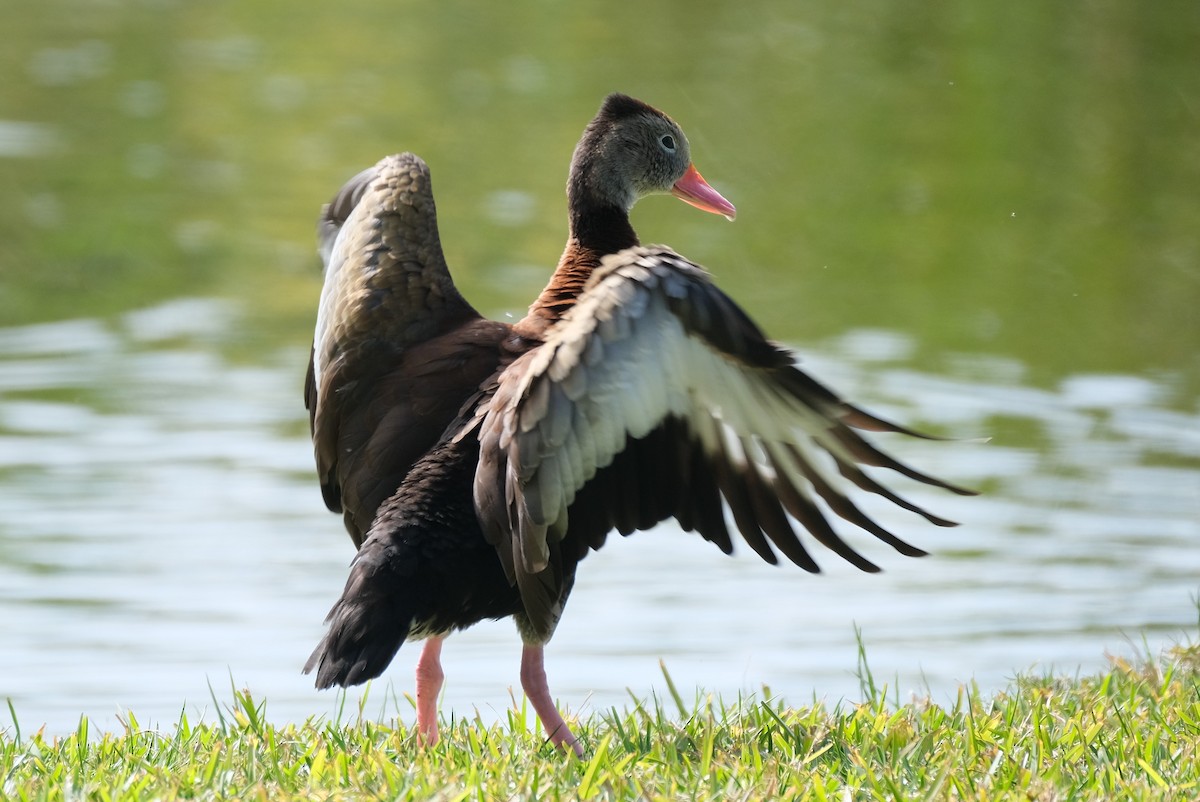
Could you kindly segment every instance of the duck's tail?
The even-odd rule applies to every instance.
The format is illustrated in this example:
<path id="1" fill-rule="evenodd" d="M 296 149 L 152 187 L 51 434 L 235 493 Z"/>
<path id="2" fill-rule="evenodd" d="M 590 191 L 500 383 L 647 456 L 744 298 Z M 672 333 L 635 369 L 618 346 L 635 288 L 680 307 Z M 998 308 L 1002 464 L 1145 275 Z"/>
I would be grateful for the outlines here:
<path id="1" fill-rule="evenodd" d="M 316 672 L 316 687 L 321 688 L 355 685 L 379 676 L 387 667 L 410 632 L 415 613 L 416 590 L 412 571 L 418 562 L 398 553 L 405 545 L 392 538 L 369 537 L 353 561 L 344 591 L 326 618 L 328 630 L 304 666 L 303 673 Z"/>

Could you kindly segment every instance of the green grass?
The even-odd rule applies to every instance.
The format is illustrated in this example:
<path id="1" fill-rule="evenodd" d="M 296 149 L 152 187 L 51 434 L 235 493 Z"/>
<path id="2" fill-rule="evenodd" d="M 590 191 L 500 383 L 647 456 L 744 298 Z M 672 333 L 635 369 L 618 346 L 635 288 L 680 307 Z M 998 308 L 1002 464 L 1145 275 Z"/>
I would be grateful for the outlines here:
<path id="1" fill-rule="evenodd" d="M 20 732 L 16 723 L 0 737 L 0 797 L 7 800 L 292 799 L 508 800 L 513 799 L 828 800 L 959 799 L 999 800 L 1190 799 L 1200 797 L 1200 646 L 1176 647 L 1158 660 L 1114 661 L 1106 674 L 1078 678 L 1022 677 L 1000 694 L 985 697 L 975 688 L 961 688 L 952 704 L 890 702 L 862 663 L 864 703 L 791 707 L 769 696 L 727 702 L 701 695 L 688 704 L 667 677 L 668 697 L 576 721 L 588 749 L 583 760 L 572 759 L 545 745 L 527 709 L 514 708 L 504 721 L 450 720 L 437 747 L 422 750 L 405 724 L 317 720 L 277 727 L 264 720 L 264 703 L 240 691 L 212 723 L 194 723 L 183 714 L 171 732 L 147 731 L 130 715 L 122 733 L 95 733 L 84 718 L 75 733 L 58 739 Z"/>

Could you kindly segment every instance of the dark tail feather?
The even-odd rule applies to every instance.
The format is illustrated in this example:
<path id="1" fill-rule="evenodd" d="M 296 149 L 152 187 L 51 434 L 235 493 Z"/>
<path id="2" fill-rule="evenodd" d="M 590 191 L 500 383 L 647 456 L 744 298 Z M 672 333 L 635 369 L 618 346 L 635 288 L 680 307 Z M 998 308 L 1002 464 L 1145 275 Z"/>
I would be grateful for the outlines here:
<path id="1" fill-rule="evenodd" d="M 408 635 L 413 617 L 413 606 L 408 601 L 411 577 L 399 576 L 389 564 L 397 558 L 394 553 L 389 557 L 381 543 L 372 539 L 367 541 L 353 562 L 344 592 L 327 617 L 328 630 L 304 666 L 303 673 L 316 672 L 316 687 L 323 689 L 336 685 L 343 686 L 355 685 L 379 676 L 386 668 Z"/>

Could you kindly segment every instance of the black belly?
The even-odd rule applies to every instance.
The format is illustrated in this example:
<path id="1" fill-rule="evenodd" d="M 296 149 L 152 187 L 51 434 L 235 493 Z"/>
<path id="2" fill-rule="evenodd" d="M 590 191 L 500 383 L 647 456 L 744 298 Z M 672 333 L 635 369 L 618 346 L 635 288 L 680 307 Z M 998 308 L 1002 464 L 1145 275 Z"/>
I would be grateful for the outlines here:
<path id="1" fill-rule="evenodd" d="M 519 592 L 506 576 L 495 547 L 486 541 L 475 514 L 472 485 L 479 452 L 478 441 L 469 437 L 457 443 L 443 441 L 416 464 L 397 492 L 382 505 L 367 539 L 387 542 L 387 573 L 409 586 L 407 596 L 412 616 L 408 641 L 463 629 L 485 619 L 498 619 L 523 613 Z"/>

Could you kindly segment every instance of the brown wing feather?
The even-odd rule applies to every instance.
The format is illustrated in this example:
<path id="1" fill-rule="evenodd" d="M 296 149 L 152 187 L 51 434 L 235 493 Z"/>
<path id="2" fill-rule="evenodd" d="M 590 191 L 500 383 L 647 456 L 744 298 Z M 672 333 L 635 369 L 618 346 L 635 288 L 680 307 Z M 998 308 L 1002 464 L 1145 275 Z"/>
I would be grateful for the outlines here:
<path id="1" fill-rule="evenodd" d="M 498 346 L 510 327 L 484 320 L 456 291 L 442 253 L 429 172 L 423 161 L 410 153 L 388 157 L 349 180 L 322 212 L 318 225 L 319 249 L 327 268 L 305 389 L 321 491 L 330 510 L 343 512 L 347 529 L 358 546 L 380 503 L 395 490 L 413 463 L 432 446 L 462 403 L 500 363 Z"/>

